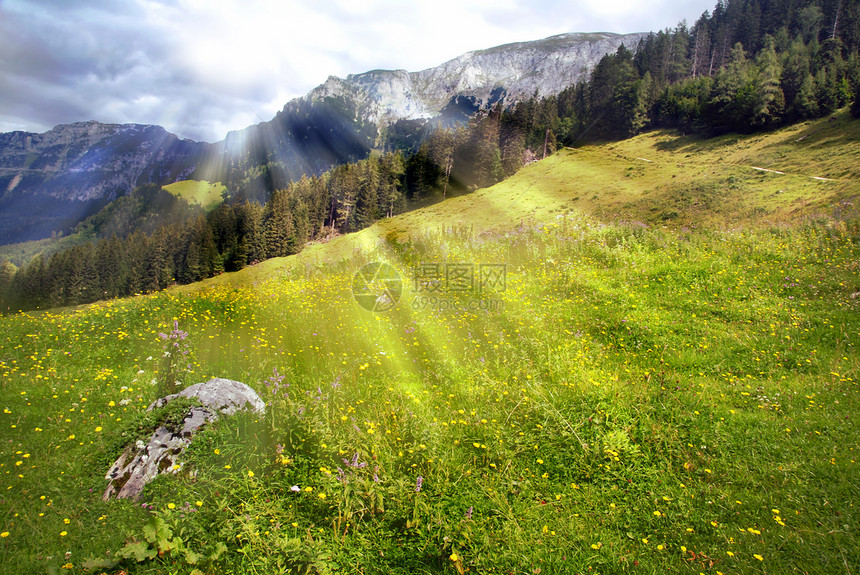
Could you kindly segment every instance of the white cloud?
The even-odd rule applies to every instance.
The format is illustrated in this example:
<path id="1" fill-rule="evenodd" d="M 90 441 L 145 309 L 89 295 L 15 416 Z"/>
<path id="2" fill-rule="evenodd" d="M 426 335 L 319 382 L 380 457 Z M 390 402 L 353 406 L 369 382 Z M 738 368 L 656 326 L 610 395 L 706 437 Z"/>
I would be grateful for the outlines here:
<path id="1" fill-rule="evenodd" d="M 332 75 L 342 76 L 377 68 L 400 68 L 415 71 L 439 64 L 464 52 L 515 41 L 533 40 L 564 32 L 593 31 L 627 32 L 655 30 L 673 26 L 683 17 L 693 21 L 706 9 L 712 8 L 710 0 L 655 0 L 646 5 L 628 0 L 542 0 L 442 0 L 411 2 L 400 0 L 335 0 L 311 2 L 295 0 L 156 0 L 67 2 L 63 0 L 8 0 L 0 5 L 0 57 L 0 126 L 0 131 L 15 129 L 43 130 L 57 123 L 94 119 L 106 122 L 158 123 L 181 136 L 212 141 L 223 138 L 227 131 L 271 118 L 288 100 L 302 95 Z"/>

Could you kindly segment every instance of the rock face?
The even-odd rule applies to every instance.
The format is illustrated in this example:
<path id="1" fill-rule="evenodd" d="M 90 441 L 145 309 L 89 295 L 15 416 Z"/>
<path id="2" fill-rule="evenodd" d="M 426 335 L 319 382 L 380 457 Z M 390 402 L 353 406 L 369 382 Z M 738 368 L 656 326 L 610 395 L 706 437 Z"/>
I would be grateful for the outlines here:
<path id="1" fill-rule="evenodd" d="M 536 41 L 515 43 L 467 53 L 436 67 L 417 72 L 376 70 L 343 78 L 330 77 L 327 82 L 310 92 L 306 98 L 311 101 L 320 101 L 337 96 L 354 101 L 362 120 L 385 125 L 401 119 L 428 119 L 436 116 L 456 98 L 467 99 L 480 109 L 500 101 L 507 104 L 530 97 L 537 92 L 539 98 L 556 94 L 585 77 L 604 55 L 615 52 L 622 44 L 632 51 L 647 34 L 575 33 L 559 35 Z"/>
<path id="2" fill-rule="evenodd" d="M 169 429 L 163 425 L 157 428 L 146 444 L 139 439 L 134 446 L 128 446 L 107 473 L 108 486 L 103 496 L 105 502 L 112 497 L 123 498 L 137 498 L 147 483 L 162 473 L 176 473 L 183 467 L 178 458 L 189 444 L 194 433 L 204 425 L 222 415 L 231 415 L 241 410 L 248 410 L 263 414 L 266 406 L 253 389 L 240 382 L 218 378 L 214 378 L 208 381 L 191 386 L 178 393 L 161 398 L 148 407 L 148 411 L 163 407 L 177 397 L 196 398 L 202 405 L 191 408 L 183 420 L 181 429 Z"/>
<path id="3" fill-rule="evenodd" d="M 193 385 L 176 394 L 166 396 L 155 401 L 147 410 L 163 407 L 172 400 L 178 397 L 195 398 L 199 400 L 204 407 L 214 414 L 227 415 L 232 415 L 238 411 L 246 409 L 246 404 L 250 405 L 250 410 L 262 414 L 265 410 L 265 404 L 251 388 L 243 383 L 232 380 L 220 378 L 213 378 L 206 382 Z"/>

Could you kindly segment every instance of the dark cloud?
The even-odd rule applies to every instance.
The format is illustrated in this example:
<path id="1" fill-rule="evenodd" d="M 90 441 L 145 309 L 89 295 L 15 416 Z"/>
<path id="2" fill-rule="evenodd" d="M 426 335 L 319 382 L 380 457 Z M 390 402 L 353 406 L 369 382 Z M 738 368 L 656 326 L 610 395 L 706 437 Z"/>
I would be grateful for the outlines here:
<path id="1" fill-rule="evenodd" d="M 47 129 L 59 123 L 93 119 L 105 122 L 133 122 L 146 123 L 164 120 L 169 129 L 180 131 L 183 137 L 214 140 L 224 135 L 211 133 L 212 120 L 204 115 L 223 116 L 225 109 L 248 103 L 226 89 L 211 92 L 193 81 L 192 75 L 177 65 L 169 41 L 146 23 L 145 14 L 132 3 L 120 2 L 89 3 L 78 9 L 70 8 L 75 2 L 41 2 L 4 4 L 0 21 L 0 85 L 3 95 L 0 129 L 12 128 Z"/>
<path id="2" fill-rule="evenodd" d="M 125 98 L 145 88 L 146 84 L 157 80 L 160 73 L 158 62 L 163 55 L 160 43 L 154 38 L 147 38 L 146 31 L 131 24 L 141 15 L 134 9 L 106 11 L 106 3 L 94 3 L 74 12 L 68 7 L 75 3 L 42 1 L 24 4 L 12 2 L 0 8 L 0 55 L 0 84 L 4 93 L 2 113 L 5 118 L 19 116 L 38 125 L 52 125 L 57 122 L 99 118 L 99 109 L 115 98 Z"/>

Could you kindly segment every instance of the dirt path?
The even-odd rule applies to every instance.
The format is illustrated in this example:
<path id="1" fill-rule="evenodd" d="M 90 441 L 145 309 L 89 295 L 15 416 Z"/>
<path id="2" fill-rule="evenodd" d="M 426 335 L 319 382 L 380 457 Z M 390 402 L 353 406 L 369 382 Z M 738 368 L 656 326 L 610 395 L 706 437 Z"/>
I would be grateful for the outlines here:
<path id="1" fill-rule="evenodd" d="M 777 170 L 753 166 L 746 166 L 735 164 L 729 164 L 741 167 L 747 167 L 758 171 L 776 174 L 779 175 L 797 175 L 795 174 L 789 174 L 785 172 Z M 809 176 L 799 175 L 802 177 L 808 177 L 815 180 L 830 182 L 837 182 L 841 180 L 817 176 Z M 654 161 L 641 157 L 637 157 L 634 159 L 650 163 L 654 163 Z"/>
<path id="2" fill-rule="evenodd" d="M 781 171 L 763 168 L 752 166 L 750 166 L 752 169 L 760 171 L 774 173 L 783 175 L 786 173 Z"/>

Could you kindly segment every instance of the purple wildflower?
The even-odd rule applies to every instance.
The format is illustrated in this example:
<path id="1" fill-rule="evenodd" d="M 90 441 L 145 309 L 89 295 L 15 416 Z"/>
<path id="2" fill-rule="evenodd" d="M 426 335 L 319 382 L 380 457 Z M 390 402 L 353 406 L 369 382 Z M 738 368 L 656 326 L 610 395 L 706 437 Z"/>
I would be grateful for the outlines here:
<path id="1" fill-rule="evenodd" d="M 361 468 L 366 467 L 367 463 L 365 462 L 359 462 L 359 454 L 360 453 L 356 452 L 353 457 L 351 461 L 347 459 L 342 459 L 345 465 L 352 468 Z"/>

